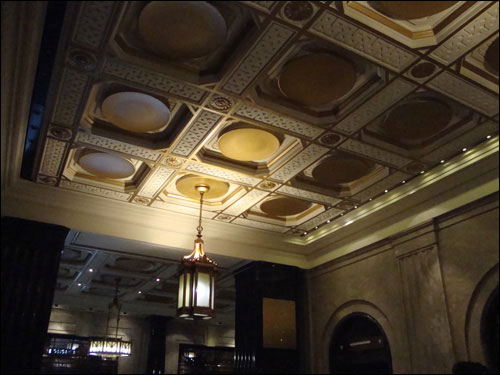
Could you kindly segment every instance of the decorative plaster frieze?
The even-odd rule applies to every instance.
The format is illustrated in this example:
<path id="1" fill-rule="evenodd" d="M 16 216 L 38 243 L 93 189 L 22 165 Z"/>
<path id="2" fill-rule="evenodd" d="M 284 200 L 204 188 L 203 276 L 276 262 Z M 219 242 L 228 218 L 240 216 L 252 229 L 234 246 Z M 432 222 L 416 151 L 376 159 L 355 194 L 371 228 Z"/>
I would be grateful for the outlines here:
<path id="1" fill-rule="evenodd" d="M 77 136 L 76 142 L 82 144 L 86 144 L 102 148 L 120 152 L 138 158 L 147 160 L 156 161 L 160 158 L 162 154 L 158 152 L 147 149 L 122 142 L 103 137 L 98 136 L 84 132 L 79 132 Z"/>
<path id="2" fill-rule="evenodd" d="M 217 124 L 221 117 L 221 115 L 206 111 L 202 111 L 191 123 L 187 132 L 182 137 L 173 150 L 173 153 L 186 158 L 191 153 L 210 130 Z"/>
<path id="3" fill-rule="evenodd" d="M 440 92 L 476 109 L 476 110 L 489 116 L 493 116 L 499 112 L 499 102 L 498 97 L 462 79 L 447 71 L 444 71 L 431 80 L 427 85 L 435 90 Z"/>
<path id="4" fill-rule="evenodd" d="M 413 160 L 407 158 L 387 151 L 365 143 L 353 139 L 349 139 L 342 144 L 337 148 L 349 151 L 366 156 L 370 158 L 399 168 L 405 166 Z"/>
<path id="5" fill-rule="evenodd" d="M 271 179 L 283 182 L 287 181 L 298 173 L 303 169 L 315 161 L 320 157 L 329 151 L 329 149 L 315 144 L 312 144 L 305 149 L 286 164 L 275 172 L 274 174 L 270 176 Z"/>
<path id="6" fill-rule="evenodd" d="M 175 170 L 161 166 L 155 170 L 144 185 L 139 192 L 140 195 L 145 197 L 152 198 L 158 193 L 161 187 L 175 172 Z"/>
<path id="7" fill-rule="evenodd" d="M 52 121 L 58 125 L 72 127 L 78 120 L 77 118 L 78 110 L 88 82 L 88 78 L 86 74 L 70 69 L 66 69 L 63 74 L 59 93 Z"/>
<path id="8" fill-rule="evenodd" d="M 348 134 L 354 133 L 383 112 L 393 104 L 407 95 L 417 87 L 416 85 L 403 79 L 399 78 L 393 81 L 371 98 L 364 103 L 355 111 L 339 122 L 334 128 L 335 131 L 339 131 Z"/>
<path id="9" fill-rule="evenodd" d="M 226 180 L 235 182 L 239 184 L 250 186 L 254 186 L 262 181 L 261 180 L 244 174 L 239 173 L 205 164 L 203 164 L 192 161 L 187 165 L 186 170 L 195 172 L 219 178 Z"/>
<path id="10" fill-rule="evenodd" d="M 289 186 L 284 185 L 278 189 L 277 188 L 277 192 L 308 200 L 333 205 L 341 201 L 339 199 L 325 195 Z"/>
<path id="11" fill-rule="evenodd" d="M 131 194 L 124 193 L 110 190 L 97 187 L 89 185 L 86 185 L 65 180 L 61 180 L 60 187 L 67 189 L 99 196 L 123 201 L 127 201 L 131 198 Z"/>
<path id="12" fill-rule="evenodd" d="M 242 2 L 250 6 L 263 11 L 269 14 L 276 1 L 244 1 Z"/>
<path id="13" fill-rule="evenodd" d="M 225 214 L 236 216 L 244 212 L 250 208 L 269 194 L 269 192 L 255 189 L 253 189 L 224 211 Z"/>
<path id="14" fill-rule="evenodd" d="M 499 5 L 497 1 L 495 4 L 488 9 L 433 51 L 429 56 L 446 65 L 451 63 L 464 54 L 473 47 L 487 38 L 494 32 L 498 30 L 499 26 Z"/>
<path id="15" fill-rule="evenodd" d="M 391 43 L 384 40 L 374 33 L 365 30 L 345 20 L 338 17 L 331 11 L 325 11 L 314 23 L 310 28 L 310 32 L 355 52 L 369 59 L 398 72 L 404 69 L 417 59 L 416 55 L 405 50 Z"/>
<path id="16" fill-rule="evenodd" d="M 302 135 L 308 138 L 314 138 L 323 132 L 323 129 L 309 125 L 310 124 L 267 111 L 253 107 L 247 104 L 243 104 L 235 111 L 235 115 L 261 122 L 270 125 L 298 134 Z"/>
<path id="17" fill-rule="evenodd" d="M 40 173 L 49 176 L 57 176 L 59 171 L 60 166 L 67 147 L 68 143 L 50 138 L 47 137 L 44 150 L 40 169 Z"/>
<path id="18" fill-rule="evenodd" d="M 107 26 L 113 13 L 113 9 L 116 3 L 112 1 L 88 1 L 79 3 L 81 4 L 79 16 L 76 22 L 75 32 L 73 36 L 73 41 L 95 50 L 99 49 L 105 38 L 106 34 Z"/>
<path id="19" fill-rule="evenodd" d="M 192 86 L 181 81 L 176 80 L 159 73 L 145 70 L 144 68 L 112 59 L 107 59 L 103 69 L 103 73 L 112 76 L 116 77 L 148 87 L 164 91 L 165 93 L 172 94 L 193 102 L 199 103 L 203 99 L 207 92 L 199 87 Z"/>
<path id="20" fill-rule="evenodd" d="M 273 22 L 268 27 L 261 35 L 254 45 L 244 57 L 241 62 L 223 85 L 221 89 L 234 94 L 241 94 L 250 84 L 261 71 L 271 60 L 285 44 L 296 32 L 289 27 Z"/>

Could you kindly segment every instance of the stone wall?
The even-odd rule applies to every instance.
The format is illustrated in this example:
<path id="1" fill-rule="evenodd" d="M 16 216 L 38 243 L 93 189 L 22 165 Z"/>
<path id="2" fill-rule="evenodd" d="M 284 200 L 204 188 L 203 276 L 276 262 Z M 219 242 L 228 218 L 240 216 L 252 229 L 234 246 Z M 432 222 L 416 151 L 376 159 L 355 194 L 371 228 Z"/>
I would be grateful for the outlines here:
<path id="1" fill-rule="evenodd" d="M 434 219 L 426 224 L 382 241 L 308 271 L 307 283 L 309 314 L 309 372 L 329 373 L 329 346 L 334 328 L 342 318 L 353 312 L 364 312 L 375 318 L 384 330 L 390 345 L 394 373 L 450 373 L 454 363 L 458 361 L 477 361 L 486 365 L 480 342 L 479 323 L 485 302 L 498 284 L 499 229 L 498 193 Z"/>

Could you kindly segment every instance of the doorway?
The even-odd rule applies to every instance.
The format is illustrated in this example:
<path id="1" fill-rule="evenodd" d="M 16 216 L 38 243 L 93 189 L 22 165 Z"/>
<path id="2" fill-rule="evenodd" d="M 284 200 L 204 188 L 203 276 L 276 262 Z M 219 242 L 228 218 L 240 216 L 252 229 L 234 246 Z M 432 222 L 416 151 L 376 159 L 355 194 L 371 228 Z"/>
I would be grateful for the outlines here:
<path id="1" fill-rule="evenodd" d="M 482 315 L 480 328 L 481 336 L 481 341 L 488 367 L 494 372 L 491 373 L 498 373 L 499 351 L 499 326 L 498 285 L 486 302 Z"/>
<path id="2" fill-rule="evenodd" d="M 385 334 L 376 320 L 367 314 L 361 313 L 352 313 L 340 321 L 334 331 L 330 346 L 330 373 L 335 374 L 361 374 L 365 373 L 378 374 L 392 374 L 392 363 L 389 345 Z"/>

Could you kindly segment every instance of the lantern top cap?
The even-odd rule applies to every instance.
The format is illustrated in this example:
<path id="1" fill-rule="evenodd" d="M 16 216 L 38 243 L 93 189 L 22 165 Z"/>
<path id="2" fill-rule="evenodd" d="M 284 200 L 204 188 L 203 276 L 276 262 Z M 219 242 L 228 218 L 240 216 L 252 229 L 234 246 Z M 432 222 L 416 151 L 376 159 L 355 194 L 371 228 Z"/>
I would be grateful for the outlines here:
<path id="1" fill-rule="evenodd" d="M 188 255 L 183 257 L 183 261 L 208 263 L 217 266 L 217 264 L 211 259 L 207 257 L 204 251 L 204 242 L 201 238 L 201 236 L 197 236 L 199 237 L 194 240 L 194 248 L 192 252 Z"/>

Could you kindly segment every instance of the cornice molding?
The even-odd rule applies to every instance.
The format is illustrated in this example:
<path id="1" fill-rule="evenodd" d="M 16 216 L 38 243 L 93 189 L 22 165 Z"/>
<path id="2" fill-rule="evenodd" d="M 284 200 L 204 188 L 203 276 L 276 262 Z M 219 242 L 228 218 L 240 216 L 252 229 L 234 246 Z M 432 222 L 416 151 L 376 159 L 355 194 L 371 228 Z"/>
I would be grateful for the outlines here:
<path id="1" fill-rule="evenodd" d="M 5 188 L 14 182 L 18 175 L 21 167 L 24 144 L 35 74 L 37 68 L 39 51 L 45 18 L 47 2 L 43 1 L 30 2 L 26 1 L 2 2 L 1 10 L 1 34 L 2 42 L 1 65 L 1 179 L 2 195 Z"/>

